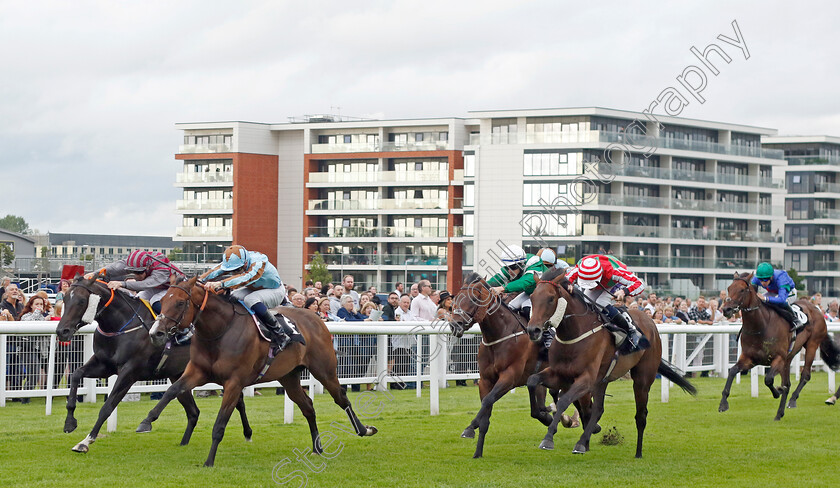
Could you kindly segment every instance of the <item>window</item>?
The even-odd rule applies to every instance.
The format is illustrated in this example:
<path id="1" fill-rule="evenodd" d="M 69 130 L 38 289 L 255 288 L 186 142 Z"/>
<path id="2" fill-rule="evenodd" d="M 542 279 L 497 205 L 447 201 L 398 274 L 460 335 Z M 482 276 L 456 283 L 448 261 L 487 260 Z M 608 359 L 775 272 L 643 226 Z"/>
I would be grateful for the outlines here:
<path id="1" fill-rule="evenodd" d="M 448 132 L 439 132 L 438 135 L 438 140 L 444 142 L 448 141 Z"/>
<path id="2" fill-rule="evenodd" d="M 561 195 L 567 195 L 568 188 L 566 184 L 550 183 L 532 184 L 528 183 L 523 185 L 523 205 L 528 206 L 551 206 L 557 199 Z"/>
<path id="3" fill-rule="evenodd" d="M 424 138 L 424 134 L 422 133 L 415 133 L 415 142 L 423 142 Z"/>
<path id="4" fill-rule="evenodd" d="M 571 153 L 549 152 L 533 152 L 524 154 L 523 165 L 523 174 L 527 176 L 541 176 L 568 175 L 579 174 L 581 169 L 579 164 L 583 158 L 583 154 L 576 152 Z"/>
<path id="5" fill-rule="evenodd" d="M 464 177 L 475 177 L 475 154 L 471 152 L 464 154 Z"/>
<path id="6" fill-rule="evenodd" d="M 351 143 L 352 141 L 352 136 L 350 135 L 344 135 L 343 138 L 343 142 L 347 144 Z"/>

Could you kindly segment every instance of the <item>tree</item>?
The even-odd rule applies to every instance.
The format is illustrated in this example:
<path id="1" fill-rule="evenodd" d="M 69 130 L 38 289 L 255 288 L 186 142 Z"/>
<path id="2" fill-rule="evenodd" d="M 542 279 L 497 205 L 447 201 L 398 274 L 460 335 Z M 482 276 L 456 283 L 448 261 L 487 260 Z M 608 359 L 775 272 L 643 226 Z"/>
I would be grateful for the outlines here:
<path id="1" fill-rule="evenodd" d="M 180 248 L 173 248 L 167 256 L 167 258 L 171 261 L 175 262 L 176 261 L 182 261 L 183 259 L 183 250 Z"/>
<path id="2" fill-rule="evenodd" d="M 4 243 L 0 243 L 0 264 L 7 266 L 11 265 L 15 258 L 15 254 L 13 250 L 12 250 L 10 246 Z"/>
<path id="3" fill-rule="evenodd" d="M 6 229 L 6 230 L 26 235 L 32 234 L 32 230 L 30 229 L 28 224 L 23 217 L 15 216 L 7 213 L 6 217 L 0 218 L 0 228 Z"/>
<path id="4" fill-rule="evenodd" d="M 799 276 L 797 272 L 794 268 L 790 268 L 787 272 L 788 274 L 794 282 L 796 289 L 801 292 L 807 292 L 804 289 L 804 277 Z"/>
<path id="5" fill-rule="evenodd" d="M 309 280 L 316 282 L 320 281 L 323 283 L 327 283 L 332 281 L 332 274 L 328 271 L 326 263 L 320 253 L 316 251 L 313 256 L 307 275 Z"/>

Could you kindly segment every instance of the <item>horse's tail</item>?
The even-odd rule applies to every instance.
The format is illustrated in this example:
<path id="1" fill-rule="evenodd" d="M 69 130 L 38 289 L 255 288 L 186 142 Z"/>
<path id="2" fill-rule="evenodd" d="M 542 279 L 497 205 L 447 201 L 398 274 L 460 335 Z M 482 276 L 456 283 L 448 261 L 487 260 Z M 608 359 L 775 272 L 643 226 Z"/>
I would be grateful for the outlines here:
<path id="1" fill-rule="evenodd" d="M 676 368 L 676 367 L 664 359 L 662 359 L 658 368 L 658 373 L 669 380 L 675 383 L 685 391 L 693 396 L 696 396 L 697 392 L 696 388 L 687 380 L 683 376 Z"/>
<path id="2" fill-rule="evenodd" d="M 840 348 L 828 334 L 820 344 L 820 351 L 822 359 L 831 370 L 838 370 L 840 367 Z"/>

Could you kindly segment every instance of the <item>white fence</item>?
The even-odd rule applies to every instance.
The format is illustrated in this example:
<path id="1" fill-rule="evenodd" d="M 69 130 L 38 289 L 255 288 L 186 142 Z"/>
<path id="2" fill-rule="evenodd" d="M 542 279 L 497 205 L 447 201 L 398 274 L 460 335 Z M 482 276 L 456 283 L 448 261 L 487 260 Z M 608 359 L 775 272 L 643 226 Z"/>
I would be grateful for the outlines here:
<path id="1" fill-rule="evenodd" d="M 439 414 L 439 389 L 447 387 L 447 380 L 471 380 L 479 378 L 476 360 L 481 331 L 476 325 L 461 339 L 452 338 L 446 323 L 414 322 L 349 323 L 345 322 L 326 323 L 334 338 L 340 382 L 345 385 L 374 385 L 378 389 L 388 388 L 388 384 L 404 382 L 409 388 L 414 388 L 418 398 L 422 396 L 422 382 L 429 382 L 430 415 Z M 8 399 L 46 397 L 46 416 L 52 413 L 52 398 L 69 395 L 69 374 L 93 355 L 93 324 L 84 327 L 78 332 L 70 346 L 58 346 L 54 333 L 57 322 L 0 322 L 0 407 L 4 407 Z M 735 340 L 741 324 L 721 325 L 659 325 L 663 348 L 663 356 L 684 372 L 707 372 L 725 377 L 740 353 L 740 346 Z M 85 379 L 77 392 L 85 401 L 95 403 L 97 395 L 108 394 L 116 377 L 106 380 Z M 134 384 L 129 393 L 164 392 L 169 384 L 167 380 Z M 323 387 L 305 371 L 301 382 L 309 387 L 310 397 L 323 392 Z M 753 398 L 759 394 L 759 376 L 765 372 L 762 366 L 751 371 L 751 390 Z M 286 394 L 284 409 L 284 422 L 289 423 L 293 421 L 294 405 Z M 818 359 L 814 365 L 828 371 L 828 390 L 834 392 L 835 375 Z M 245 388 L 246 396 L 253 396 L 255 388 L 272 388 L 282 386 L 276 381 Z M 668 402 L 671 382 L 663 379 L 661 383 L 661 402 Z M 801 354 L 794 359 L 792 370 L 799 380 Z M 116 430 L 116 410 L 108 421 L 108 431 Z M 221 389 L 220 385 L 208 384 L 197 390 Z M 829 325 L 829 332 L 840 332 L 839 325 Z"/>

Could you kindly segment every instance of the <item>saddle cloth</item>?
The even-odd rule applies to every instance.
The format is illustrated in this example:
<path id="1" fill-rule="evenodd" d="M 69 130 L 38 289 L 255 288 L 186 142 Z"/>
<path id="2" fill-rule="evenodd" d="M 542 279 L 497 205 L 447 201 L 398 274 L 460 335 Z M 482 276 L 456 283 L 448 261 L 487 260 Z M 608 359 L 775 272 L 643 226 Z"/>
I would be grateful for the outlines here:
<path id="1" fill-rule="evenodd" d="M 303 338 L 294 321 L 289 318 L 277 313 L 273 313 L 277 321 L 280 322 L 282 328 L 282 322 L 284 322 L 290 327 L 293 332 L 291 336 L 292 341 L 302 342 Z M 251 315 L 260 336 L 264 341 L 270 342 L 268 329 L 259 319 L 255 314 Z"/>

